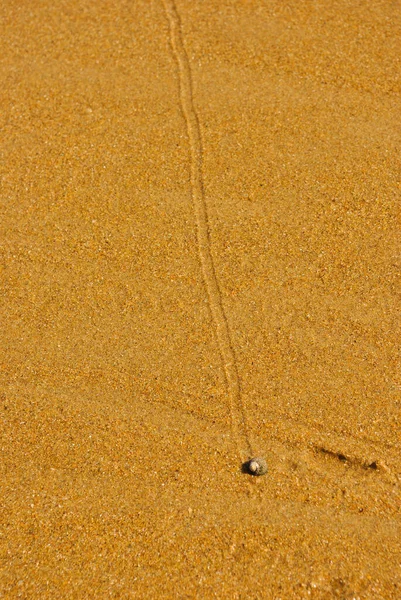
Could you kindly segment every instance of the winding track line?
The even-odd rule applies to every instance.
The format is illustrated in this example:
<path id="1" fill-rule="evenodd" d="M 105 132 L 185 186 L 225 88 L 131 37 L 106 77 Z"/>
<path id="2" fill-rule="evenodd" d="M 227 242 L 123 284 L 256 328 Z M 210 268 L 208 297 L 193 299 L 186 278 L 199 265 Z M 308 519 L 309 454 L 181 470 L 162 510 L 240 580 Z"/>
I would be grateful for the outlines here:
<path id="1" fill-rule="evenodd" d="M 190 174 L 191 190 L 196 222 L 198 251 L 213 322 L 215 327 L 230 400 L 231 427 L 241 461 L 252 457 L 252 449 L 249 438 L 245 412 L 242 400 L 239 375 L 227 320 L 224 310 L 212 256 L 207 209 L 204 190 L 202 166 L 203 160 L 202 142 L 198 117 L 194 105 L 192 87 L 192 76 L 187 53 L 184 46 L 180 18 L 174 0 L 163 0 L 165 10 L 169 24 L 171 48 L 178 67 L 180 101 L 183 114 L 186 123 L 190 150 Z"/>

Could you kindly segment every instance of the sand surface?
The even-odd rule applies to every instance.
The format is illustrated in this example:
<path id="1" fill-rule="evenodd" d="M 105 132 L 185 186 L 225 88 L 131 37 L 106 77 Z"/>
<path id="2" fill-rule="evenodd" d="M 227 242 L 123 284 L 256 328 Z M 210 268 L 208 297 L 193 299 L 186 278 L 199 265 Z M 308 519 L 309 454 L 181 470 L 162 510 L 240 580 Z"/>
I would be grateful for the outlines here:
<path id="1" fill-rule="evenodd" d="M 0 598 L 41 599 L 165 598 L 390 600 L 401 598 L 400 295 L 401 8 L 398 1 L 288 0 L 4 0 L 1 5 L 0 47 L 1 211 Z M 252 454 L 266 457 L 269 473 L 257 479 L 241 472 L 241 463 Z"/>

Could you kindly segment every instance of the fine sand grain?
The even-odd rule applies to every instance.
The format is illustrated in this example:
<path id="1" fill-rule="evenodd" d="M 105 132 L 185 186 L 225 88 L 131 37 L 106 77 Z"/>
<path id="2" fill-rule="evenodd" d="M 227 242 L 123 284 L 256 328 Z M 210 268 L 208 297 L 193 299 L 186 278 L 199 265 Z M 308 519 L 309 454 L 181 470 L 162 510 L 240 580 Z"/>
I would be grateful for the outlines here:
<path id="1" fill-rule="evenodd" d="M 1 248 L 0 495 L 0 598 L 32 600 L 130 598 L 398 600 L 401 596 L 400 289 L 401 7 L 399 1 L 159 0 L 5 0 L 0 7 Z M 253 456 L 266 459 L 268 473 L 254 478 L 241 465 Z"/>

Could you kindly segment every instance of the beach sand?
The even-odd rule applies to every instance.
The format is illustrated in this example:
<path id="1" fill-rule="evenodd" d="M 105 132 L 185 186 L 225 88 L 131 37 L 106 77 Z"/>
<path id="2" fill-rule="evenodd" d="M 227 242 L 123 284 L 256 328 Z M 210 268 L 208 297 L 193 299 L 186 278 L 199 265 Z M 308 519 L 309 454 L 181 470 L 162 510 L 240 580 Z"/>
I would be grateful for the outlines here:
<path id="1" fill-rule="evenodd" d="M 240 0 L 65 0 L 3 1 L 0 11 L 2 174 L 1 213 L 0 598 L 41 599 L 165 598 L 390 600 L 401 598 L 400 431 L 400 152 L 401 10 L 399 2 Z M 264 477 L 250 477 L 240 465 L 252 455 L 265 457 L 269 471 Z"/>

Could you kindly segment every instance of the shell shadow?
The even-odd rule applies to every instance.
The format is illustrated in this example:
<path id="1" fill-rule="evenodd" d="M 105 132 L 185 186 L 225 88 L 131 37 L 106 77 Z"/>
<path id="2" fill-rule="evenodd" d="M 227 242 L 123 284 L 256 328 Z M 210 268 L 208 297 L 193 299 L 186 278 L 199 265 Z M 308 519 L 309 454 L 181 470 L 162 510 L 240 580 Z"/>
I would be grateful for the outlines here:
<path id="1" fill-rule="evenodd" d="M 255 476 L 255 473 L 251 472 L 249 467 L 252 459 L 249 459 L 241 465 L 241 472 L 244 474 L 249 474 L 247 475 Z"/>

